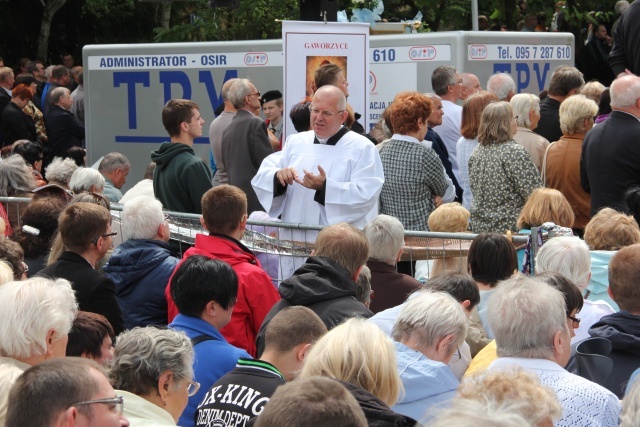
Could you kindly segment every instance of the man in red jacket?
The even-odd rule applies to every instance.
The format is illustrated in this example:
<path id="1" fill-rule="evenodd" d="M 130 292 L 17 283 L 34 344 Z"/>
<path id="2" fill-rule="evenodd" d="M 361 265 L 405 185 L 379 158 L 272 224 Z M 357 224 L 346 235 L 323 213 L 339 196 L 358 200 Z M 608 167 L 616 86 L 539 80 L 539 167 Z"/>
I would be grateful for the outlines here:
<path id="1" fill-rule="evenodd" d="M 247 220 L 247 199 L 245 193 L 237 187 L 229 185 L 220 185 L 207 191 L 202 198 L 202 212 L 201 223 L 204 228 L 209 231 L 209 235 L 197 234 L 194 247 L 185 252 L 183 260 L 195 255 L 201 255 L 228 262 L 238 276 L 238 295 L 229 324 L 220 330 L 222 334 L 229 343 L 245 350 L 255 358 L 256 352 L 255 339 L 264 318 L 274 304 L 280 300 L 278 292 L 267 273 L 262 269 L 256 256 L 240 242 L 244 234 Z M 169 323 L 179 313 L 171 298 L 170 291 L 171 278 L 165 292 L 168 303 Z"/>

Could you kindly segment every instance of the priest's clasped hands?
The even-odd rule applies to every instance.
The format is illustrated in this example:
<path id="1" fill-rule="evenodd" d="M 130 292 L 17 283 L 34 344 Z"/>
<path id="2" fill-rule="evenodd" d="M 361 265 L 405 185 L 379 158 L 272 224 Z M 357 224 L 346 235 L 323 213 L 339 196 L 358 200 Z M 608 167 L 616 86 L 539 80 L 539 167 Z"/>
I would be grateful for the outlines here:
<path id="1" fill-rule="evenodd" d="M 275 174 L 282 186 L 291 185 L 295 182 L 309 189 L 318 190 L 322 189 L 326 180 L 326 174 L 323 168 L 319 164 L 318 167 L 319 174 L 315 175 L 304 168 L 304 177 L 300 180 L 297 171 L 294 167 L 282 168 Z"/>

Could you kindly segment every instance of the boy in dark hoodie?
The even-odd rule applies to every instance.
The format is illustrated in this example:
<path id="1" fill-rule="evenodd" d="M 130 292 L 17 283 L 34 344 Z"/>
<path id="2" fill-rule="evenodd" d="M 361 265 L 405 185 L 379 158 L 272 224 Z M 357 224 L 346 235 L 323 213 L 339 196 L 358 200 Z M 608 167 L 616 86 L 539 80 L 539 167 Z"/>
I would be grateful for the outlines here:
<path id="1" fill-rule="evenodd" d="M 612 352 L 608 355 L 613 361 L 613 370 L 603 385 L 620 398 L 624 396 L 625 387 L 633 371 L 640 367 L 640 286 L 638 286 L 638 277 L 640 277 L 640 244 L 634 244 L 618 251 L 612 258 L 609 264 L 609 295 L 620 306 L 620 311 L 603 317 L 589 329 L 590 336 L 605 338 L 612 343 Z"/>
<path id="2" fill-rule="evenodd" d="M 202 129 L 204 121 L 200 115 L 197 104 L 191 101 L 182 99 L 170 99 L 163 109 L 162 114 L 163 125 L 171 138 L 170 142 L 163 143 L 158 150 L 151 153 L 151 160 L 157 164 L 153 178 L 153 186 L 155 197 L 161 201 L 165 209 L 172 211 L 201 214 L 201 201 L 203 194 L 212 187 L 212 176 L 208 167 L 200 158 L 196 156 L 192 147 L 194 139 L 202 136 Z"/>

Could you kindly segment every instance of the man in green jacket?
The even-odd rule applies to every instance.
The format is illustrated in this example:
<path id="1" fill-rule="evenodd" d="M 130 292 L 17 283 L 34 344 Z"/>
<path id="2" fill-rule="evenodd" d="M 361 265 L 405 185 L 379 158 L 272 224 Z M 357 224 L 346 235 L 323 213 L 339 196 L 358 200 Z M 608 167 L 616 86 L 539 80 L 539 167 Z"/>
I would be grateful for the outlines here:
<path id="1" fill-rule="evenodd" d="M 202 136 L 202 129 L 204 121 L 200 115 L 198 105 L 191 101 L 182 99 L 172 99 L 167 102 L 162 112 L 163 124 L 172 141 L 163 143 L 158 150 L 151 152 L 151 160 L 157 164 L 154 174 L 153 181 L 154 193 L 166 209 L 172 211 L 192 213 L 201 213 L 201 199 L 205 192 L 211 188 L 212 175 L 208 167 L 200 158 L 196 156 L 192 147 L 194 139 Z"/>

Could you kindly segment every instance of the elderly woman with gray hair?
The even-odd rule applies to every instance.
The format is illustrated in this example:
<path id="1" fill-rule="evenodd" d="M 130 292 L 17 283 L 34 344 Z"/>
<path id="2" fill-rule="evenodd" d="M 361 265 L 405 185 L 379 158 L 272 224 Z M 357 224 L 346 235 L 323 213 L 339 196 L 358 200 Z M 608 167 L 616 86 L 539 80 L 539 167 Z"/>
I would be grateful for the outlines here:
<path id="1" fill-rule="evenodd" d="M 507 230 L 518 231 L 516 221 L 527 200 L 534 189 L 542 186 L 539 172 L 527 151 L 512 139 L 517 131 L 517 119 L 509 103 L 503 101 L 490 104 L 483 110 L 478 133 L 478 144 L 468 161 L 470 187 L 474 197 L 470 208 L 472 229 L 474 233 L 489 232 L 503 233 Z"/>
<path id="2" fill-rule="evenodd" d="M 513 138 L 516 142 L 524 147 L 530 155 L 538 170 L 541 170 L 543 159 L 546 151 L 550 144 L 545 138 L 533 132 L 537 128 L 540 117 L 540 99 L 536 95 L 528 94 L 517 94 L 509 101 L 516 117 L 517 125 L 517 131 Z"/>
<path id="3" fill-rule="evenodd" d="M 65 357 L 68 335 L 77 312 L 77 303 L 70 283 L 63 279 L 53 280 L 39 277 L 21 281 L 14 281 L 0 286 L 0 300 L 2 304 L 0 315 L 0 425 L 4 425 L 7 408 L 10 403 L 7 399 L 11 387 L 19 376 L 30 367 L 51 358 Z"/>
<path id="4" fill-rule="evenodd" d="M 99 171 L 91 168 L 81 167 L 74 171 L 69 182 L 70 190 L 75 194 L 79 194 L 85 192 L 102 193 L 105 186 L 105 179 Z"/>
<path id="5" fill-rule="evenodd" d="M 562 137 L 548 149 L 544 164 L 543 176 L 547 186 L 560 191 L 569 202 L 575 214 L 574 228 L 577 234 L 581 236 L 591 216 L 591 195 L 584 191 L 581 185 L 580 168 L 583 141 L 586 134 L 594 125 L 594 118 L 599 110 L 595 102 L 581 95 L 574 95 L 562 102 L 559 109 L 560 121 L 560 126 L 563 133 Z"/>
<path id="6" fill-rule="evenodd" d="M 459 348 L 466 338 L 468 320 L 461 305 L 449 294 L 438 292 L 422 292 L 404 304 L 392 331 L 398 364 L 398 370 L 405 392 L 392 409 L 406 416 L 421 420 L 429 408 L 449 403 L 453 398 L 459 382 L 447 365 L 454 357 L 460 359 Z"/>
<path id="7" fill-rule="evenodd" d="M 125 401 L 124 414 L 133 426 L 152 426 L 156 427 L 175 426 L 187 404 L 189 396 L 193 395 L 199 390 L 199 384 L 192 380 L 194 354 L 191 342 L 184 332 L 167 329 L 160 329 L 153 327 L 135 328 L 118 336 L 115 348 L 115 357 L 109 376 L 113 386 L 118 395 L 122 395 Z"/>

